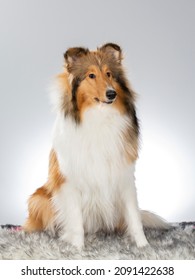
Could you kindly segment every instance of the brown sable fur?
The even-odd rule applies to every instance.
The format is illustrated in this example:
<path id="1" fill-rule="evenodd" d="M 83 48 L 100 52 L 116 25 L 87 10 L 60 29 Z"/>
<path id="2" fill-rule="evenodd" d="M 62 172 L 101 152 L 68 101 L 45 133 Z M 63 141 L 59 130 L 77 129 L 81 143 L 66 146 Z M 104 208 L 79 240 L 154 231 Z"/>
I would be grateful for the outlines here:
<path id="1" fill-rule="evenodd" d="M 112 43 L 108 43 L 94 51 L 90 51 L 85 48 L 69 48 L 64 55 L 66 63 L 66 69 L 62 76 L 61 74 L 58 79 L 62 92 L 64 92 L 63 98 L 62 109 L 67 117 L 67 115 L 72 117 L 78 125 L 82 121 L 82 117 L 85 110 L 89 107 L 97 106 L 97 99 L 101 101 L 105 101 L 107 88 L 112 87 L 117 93 L 117 98 L 112 105 L 114 107 L 122 114 L 127 115 L 131 121 L 128 129 L 124 134 L 124 138 L 127 144 L 132 147 L 126 149 L 127 153 L 127 157 L 130 162 L 132 162 L 138 158 L 138 147 L 139 125 L 134 104 L 136 95 L 125 76 L 122 64 L 121 65 L 122 57 L 122 52 L 119 46 Z M 88 75 L 93 74 L 95 75 L 95 79 L 90 79 Z M 68 79 L 71 75 L 72 82 L 70 86 Z"/>
<path id="2" fill-rule="evenodd" d="M 49 164 L 49 170 L 48 179 L 45 185 L 37 189 L 33 195 L 29 198 L 28 204 L 29 216 L 26 222 L 22 228 L 26 231 L 34 231 L 43 230 L 50 227 L 52 222 L 54 218 L 54 211 L 52 208 L 51 200 L 52 196 L 60 187 L 65 181 L 65 179 L 61 173 L 60 172 L 58 163 L 56 155 L 53 149 L 50 153 Z"/>

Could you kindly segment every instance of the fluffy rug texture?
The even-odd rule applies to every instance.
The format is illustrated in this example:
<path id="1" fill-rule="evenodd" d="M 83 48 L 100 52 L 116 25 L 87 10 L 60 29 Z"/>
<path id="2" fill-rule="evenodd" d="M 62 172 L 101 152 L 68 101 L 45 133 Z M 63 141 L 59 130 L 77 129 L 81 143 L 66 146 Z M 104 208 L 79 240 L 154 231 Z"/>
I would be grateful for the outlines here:
<path id="1" fill-rule="evenodd" d="M 114 234 L 110 235 L 105 235 L 104 233 L 100 233 L 93 235 L 86 236 L 86 245 L 84 250 L 80 252 L 70 245 L 62 242 L 59 238 L 50 236 L 49 234 L 45 232 L 28 234 L 23 232 L 19 227 L 7 225 L 0 227 L 0 259 L 65 259 L 69 260 L 84 259 L 114 259 L 138 259 L 136 260 L 145 259 L 151 260 L 168 259 L 195 259 L 195 223 L 182 223 L 169 230 L 152 230 L 146 229 L 145 232 L 150 245 L 150 246 L 140 249 L 126 237 Z"/>

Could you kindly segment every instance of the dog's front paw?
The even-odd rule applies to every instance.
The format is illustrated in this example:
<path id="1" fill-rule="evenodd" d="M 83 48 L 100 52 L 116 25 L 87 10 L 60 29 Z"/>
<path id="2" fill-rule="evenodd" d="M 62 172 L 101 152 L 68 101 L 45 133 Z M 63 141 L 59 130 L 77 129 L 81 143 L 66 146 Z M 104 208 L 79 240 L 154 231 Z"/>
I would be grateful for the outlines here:
<path id="1" fill-rule="evenodd" d="M 60 240 L 61 240 L 70 244 L 75 247 L 79 250 L 82 250 L 84 246 L 84 238 L 83 234 L 77 233 L 71 233 L 67 234 L 67 233 L 60 236 Z"/>
<path id="2" fill-rule="evenodd" d="M 144 238 L 136 240 L 136 244 L 138 248 L 142 248 L 146 246 L 149 246 L 149 244 L 146 238 Z"/>

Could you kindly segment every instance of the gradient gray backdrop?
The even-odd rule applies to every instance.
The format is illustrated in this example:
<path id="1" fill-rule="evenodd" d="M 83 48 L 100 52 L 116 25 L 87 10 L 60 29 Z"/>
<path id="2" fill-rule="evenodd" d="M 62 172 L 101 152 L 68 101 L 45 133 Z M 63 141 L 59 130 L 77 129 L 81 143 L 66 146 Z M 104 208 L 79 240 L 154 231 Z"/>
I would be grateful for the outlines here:
<path id="1" fill-rule="evenodd" d="M 139 161 L 137 167 L 137 184 L 140 207 L 151 210 L 161 215 L 169 221 L 195 220 L 195 205 L 194 201 L 195 191 L 195 109 L 195 1 L 191 0 L 88 0 L 0 0 L 0 152 L 0 224 L 9 223 L 22 224 L 27 214 L 27 198 L 35 189 L 43 184 L 47 176 L 48 155 L 51 145 L 51 131 L 55 115 L 51 113 L 48 95 L 48 88 L 53 77 L 62 70 L 63 60 L 63 54 L 68 47 L 75 46 L 86 46 L 93 49 L 106 42 L 116 42 L 124 49 L 126 70 L 134 88 L 138 93 L 138 114 L 141 121 L 142 137 L 142 144 Z"/>

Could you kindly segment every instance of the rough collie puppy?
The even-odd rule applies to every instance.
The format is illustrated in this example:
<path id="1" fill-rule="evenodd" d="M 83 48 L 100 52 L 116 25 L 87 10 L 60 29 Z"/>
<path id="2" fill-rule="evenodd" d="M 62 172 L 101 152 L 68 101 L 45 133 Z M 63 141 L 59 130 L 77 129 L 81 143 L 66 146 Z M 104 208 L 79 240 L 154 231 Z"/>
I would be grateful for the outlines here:
<path id="1" fill-rule="evenodd" d="M 57 77 L 57 90 L 54 97 L 54 101 L 57 112 L 57 117 L 54 128 L 52 149 L 50 155 L 48 181 L 29 198 L 29 216 L 23 228 L 28 232 L 46 230 L 59 231 L 61 239 L 79 248 L 84 246 L 84 234 L 89 233 L 94 233 L 101 230 L 108 232 L 116 230 L 122 230 L 133 239 L 137 246 L 141 247 L 148 244 L 142 226 L 155 227 L 167 227 L 166 223 L 157 216 L 148 212 L 139 210 L 136 193 L 134 174 L 136 160 L 138 156 L 139 136 L 139 125 L 135 109 L 135 94 L 131 88 L 125 75 L 122 65 L 122 55 L 121 48 L 116 44 L 108 43 L 94 51 L 79 47 L 68 49 L 64 55 L 65 59 L 65 71 Z"/>

